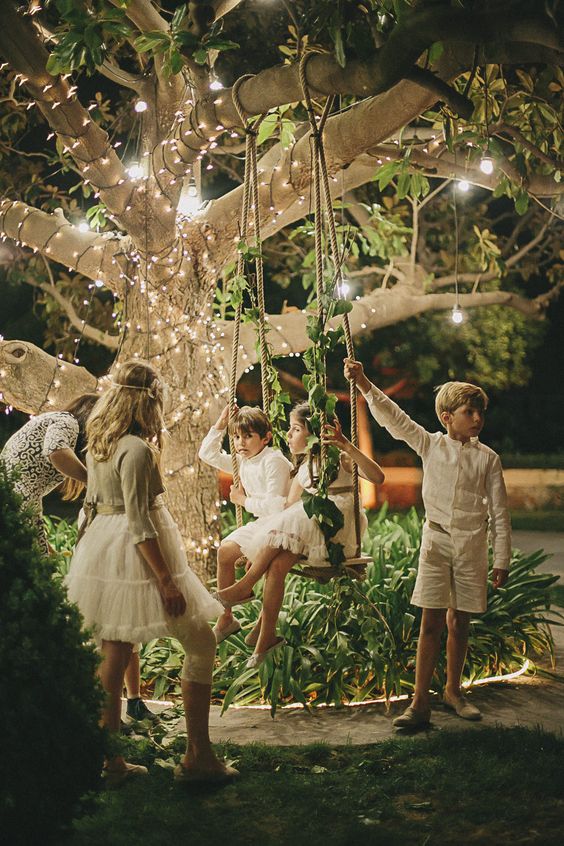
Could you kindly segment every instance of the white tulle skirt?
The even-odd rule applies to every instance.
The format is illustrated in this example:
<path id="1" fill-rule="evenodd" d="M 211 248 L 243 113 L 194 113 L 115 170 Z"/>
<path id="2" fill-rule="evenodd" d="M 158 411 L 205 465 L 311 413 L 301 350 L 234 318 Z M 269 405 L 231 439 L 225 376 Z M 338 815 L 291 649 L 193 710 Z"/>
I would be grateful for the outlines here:
<path id="1" fill-rule="evenodd" d="M 75 549 L 66 583 L 69 599 L 77 604 L 84 618 L 85 625 L 92 630 L 97 640 L 112 640 L 128 642 L 143 642 L 171 634 L 170 619 L 165 613 L 154 575 L 130 537 L 126 514 L 97 515 L 87 529 Z M 173 577 L 187 604 L 186 615 L 195 620 L 209 621 L 218 617 L 223 611 L 222 607 L 209 593 L 188 565 L 182 539 L 175 523 L 167 509 L 161 507 L 151 511 L 151 519 L 157 531 L 160 547 Z"/>
<path id="2" fill-rule="evenodd" d="M 259 551 L 266 546 L 288 550 L 306 559 L 309 567 L 327 567 L 330 563 L 327 558 L 327 551 L 323 535 L 316 521 L 308 517 L 300 500 L 284 510 L 247 526 L 256 529 L 241 541 L 241 552 L 252 562 Z M 354 501 L 352 493 L 334 495 L 330 497 L 344 515 L 344 526 L 333 538 L 334 542 L 343 544 L 345 557 L 350 558 L 356 556 L 356 543 Z M 367 522 L 365 513 L 361 510 L 361 537 L 366 530 Z"/>

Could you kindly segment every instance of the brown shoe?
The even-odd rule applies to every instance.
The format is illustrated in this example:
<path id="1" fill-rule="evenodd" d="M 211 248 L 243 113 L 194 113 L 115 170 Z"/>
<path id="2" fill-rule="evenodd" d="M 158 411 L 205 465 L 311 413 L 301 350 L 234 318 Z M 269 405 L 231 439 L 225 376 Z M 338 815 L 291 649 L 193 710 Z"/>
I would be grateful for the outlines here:
<path id="1" fill-rule="evenodd" d="M 463 694 L 456 698 L 449 698 L 445 691 L 443 694 L 443 703 L 447 708 L 455 711 L 457 715 L 463 719 L 474 721 L 480 720 L 482 716 L 480 710 L 474 705 L 469 702 Z"/>
<path id="2" fill-rule="evenodd" d="M 148 770 L 145 766 L 127 763 L 125 763 L 125 766 L 119 769 L 112 770 L 110 769 L 104 768 L 102 772 L 102 776 L 106 785 L 109 787 L 116 787 L 122 784 L 127 780 L 133 777 L 144 776 L 148 776 Z"/>
<path id="3" fill-rule="evenodd" d="M 404 713 L 393 720 L 393 726 L 400 728 L 414 729 L 426 726 L 430 723 L 431 710 L 427 709 L 423 711 L 417 710 L 411 705 L 404 711 Z"/>
<path id="4" fill-rule="evenodd" d="M 236 778 L 240 775 L 239 771 L 233 767 L 225 765 L 221 768 L 212 770 L 199 770 L 187 768 L 180 762 L 174 769 L 174 780 L 178 782 L 196 784 L 220 784 L 228 782 Z"/>

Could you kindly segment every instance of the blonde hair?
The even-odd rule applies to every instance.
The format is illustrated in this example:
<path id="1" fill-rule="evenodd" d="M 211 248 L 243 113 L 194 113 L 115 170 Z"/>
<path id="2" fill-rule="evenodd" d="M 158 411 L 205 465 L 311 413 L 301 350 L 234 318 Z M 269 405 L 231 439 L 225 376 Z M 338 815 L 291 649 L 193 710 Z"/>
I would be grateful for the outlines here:
<path id="1" fill-rule="evenodd" d="M 160 451 L 164 425 L 163 412 L 163 386 L 155 369 L 149 363 L 139 360 L 130 360 L 121 365 L 115 374 L 110 387 L 98 402 L 87 424 L 87 449 L 96 461 L 106 461 L 112 456 L 120 438 L 127 434 L 133 434 L 151 443 Z"/>
<path id="2" fill-rule="evenodd" d="M 488 396 L 482 388 L 473 384 L 464 382 L 453 381 L 445 383 L 436 388 L 435 408 L 437 416 L 442 425 L 444 426 L 441 416 L 443 412 L 453 413 L 457 409 L 467 403 L 483 412 L 487 409 L 489 401 Z"/>
<path id="3" fill-rule="evenodd" d="M 233 435 L 241 433 L 248 435 L 256 433 L 261 438 L 265 438 L 269 433 L 272 434 L 272 427 L 271 422 L 265 412 L 257 407 L 247 406 L 242 406 L 229 424 L 229 434 Z"/>
<path id="4" fill-rule="evenodd" d="M 77 420 L 79 428 L 79 432 L 74 452 L 83 461 L 83 453 L 86 447 L 86 423 L 94 407 L 100 398 L 99 394 L 88 393 L 79 396 L 66 406 L 63 411 L 69 413 Z M 80 495 L 85 487 L 85 483 L 70 477 L 65 477 L 59 488 L 61 496 L 64 501 L 72 501 L 77 499 Z"/>

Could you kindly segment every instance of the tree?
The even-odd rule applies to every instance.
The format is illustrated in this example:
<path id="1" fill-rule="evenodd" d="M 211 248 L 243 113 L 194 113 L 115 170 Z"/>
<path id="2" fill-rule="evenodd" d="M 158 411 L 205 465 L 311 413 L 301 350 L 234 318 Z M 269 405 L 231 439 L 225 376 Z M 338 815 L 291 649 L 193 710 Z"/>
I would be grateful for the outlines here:
<path id="1" fill-rule="evenodd" d="M 266 115 L 260 127 L 259 206 L 266 252 L 286 249 L 289 226 L 303 259 L 311 183 L 311 128 L 301 101 L 300 64 L 319 108 L 329 95 L 340 98 L 325 124 L 324 143 L 334 200 L 345 194 L 340 243 L 364 289 L 349 315 L 353 334 L 366 333 L 426 312 L 497 304 L 532 318 L 540 317 L 562 283 L 551 277 L 551 286 L 533 298 L 515 284 L 510 272 L 532 257 L 554 258 L 555 201 L 563 194 L 557 154 L 560 127 L 554 104 L 563 87 L 557 4 L 502 0 L 457 3 L 379 0 L 361 3 L 327 0 L 270 6 L 235 0 L 155 4 L 148 0 L 58 0 L 48 5 L 32 0 L 25 10 L 3 0 L 0 52 L 7 62 L 3 153 L 14 166 L 0 207 L 0 229 L 11 244 L 13 268 L 25 256 L 27 282 L 43 291 L 60 329 L 61 313 L 80 339 L 101 343 L 120 360 L 136 355 L 149 358 L 161 368 L 170 389 L 168 415 L 171 438 L 165 455 L 167 484 L 174 514 L 198 557 L 205 559 L 218 533 L 215 475 L 194 459 L 211 414 L 226 391 L 232 332 L 229 272 L 238 254 L 243 123 L 235 102 L 245 116 Z M 75 394 L 104 384 L 84 369 L 20 340 L 0 342 L 1 386 L 6 402 L 31 413 L 62 404 Z M 469 236 L 469 258 L 456 264 L 433 222 L 453 184 L 463 180 L 513 201 L 520 220 L 498 235 L 478 223 Z M 19 141 L 27 126 L 28 108 L 49 126 L 57 147 L 37 154 L 64 171 L 58 182 L 38 177 L 31 187 L 16 182 L 22 154 L 32 153 Z M 268 337 L 274 357 L 298 353 L 308 348 L 307 314 L 298 309 L 270 316 Z M 184 207 L 214 166 L 230 174 L 232 185 L 195 214 Z M 242 325 L 239 373 L 257 360 L 252 323 Z M 91 230 L 79 223 L 76 190 L 87 198 Z M 100 75 L 111 81 L 108 97 L 94 88 Z M 496 159 L 492 173 L 479 169 L 483 157 Z M 237 83 L 218 92 L 216 74 Z M 121 151 L 136 146 L 134 167 Z M 410 221 L 395 202 L 410 203 Z M 63 352 L 76 350 L 75 340 Z"/>

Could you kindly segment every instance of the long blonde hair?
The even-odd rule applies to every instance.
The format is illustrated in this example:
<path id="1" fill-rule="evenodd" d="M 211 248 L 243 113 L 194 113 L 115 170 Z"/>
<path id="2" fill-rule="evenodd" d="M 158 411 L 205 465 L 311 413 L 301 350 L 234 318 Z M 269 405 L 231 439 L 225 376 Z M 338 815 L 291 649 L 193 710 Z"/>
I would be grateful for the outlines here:
<path id="1" fill-rule="evenodd" d="M 86 445 L 86 423 L 94 407 L 100 398 L 98 394 L 89 393 L 78 396 L 62 410 L 72 415 L 78 421 L 79 431 L 77 442 L 75 446 L 75 453 L 80 460 L 84 462 L 84 453 Z M 66 477 L 58 488 L 63 500 L 68 501 L 76 500 L 80 495 L 85 487 L 84 483 L 76 479 L 70 477 Z"/>
<path id="2" fill-rule="evenodd" d="M 131 360 L 122 364 L 114 375 L 111 386 L 98 402 L 87 424 L 87 449 L 96 461 L 106 461 L 112 456 L 120 438 L 127 434 L 132 434 L 144 439 L 160 451 L 164 426 L 163 411 L 163 386 L 155 369 L 149 363 L 139 360 Z"/>

